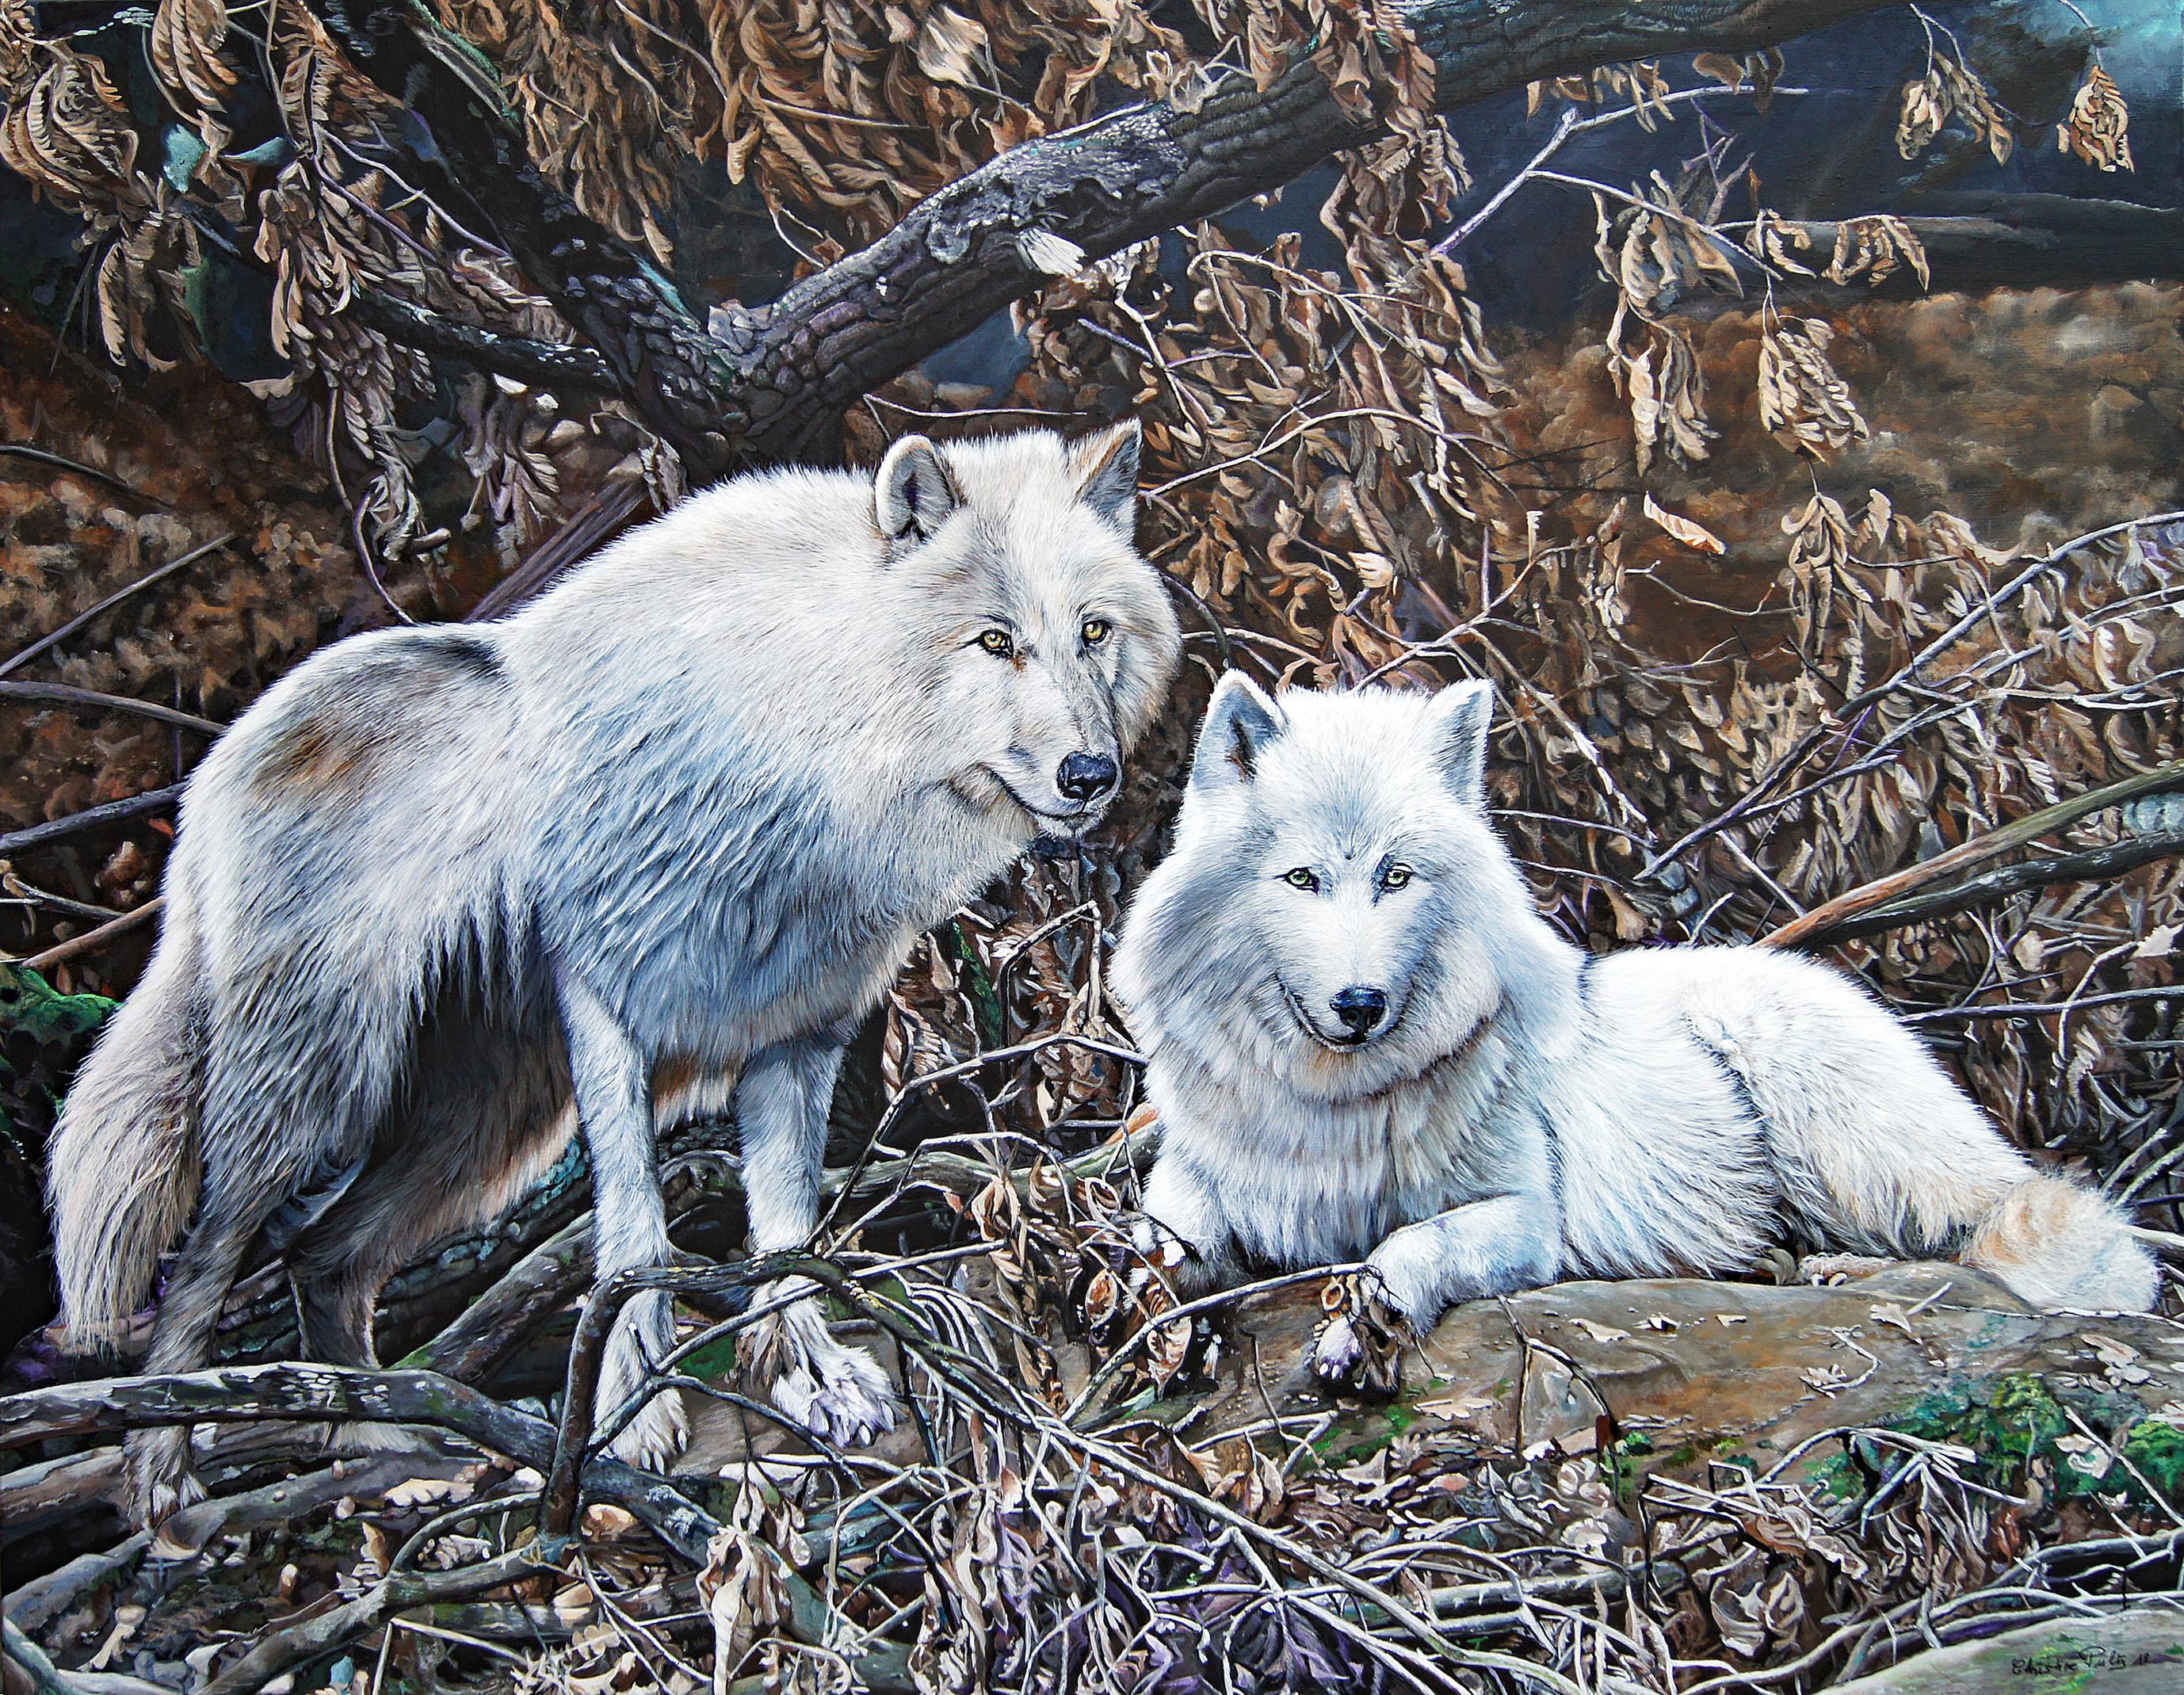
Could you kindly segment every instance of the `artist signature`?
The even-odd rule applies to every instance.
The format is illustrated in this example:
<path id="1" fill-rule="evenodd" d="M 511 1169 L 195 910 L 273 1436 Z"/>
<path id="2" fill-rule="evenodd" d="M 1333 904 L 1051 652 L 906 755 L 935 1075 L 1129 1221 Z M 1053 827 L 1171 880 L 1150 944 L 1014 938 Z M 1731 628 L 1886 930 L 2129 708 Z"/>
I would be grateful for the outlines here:
<path id="1" fill-rule="evenodd" d="M 2142 1651 L 2132 1656 L 2121 1650 L 2085 1648 L 2058 1650 L 2033 1655 L 2014 1657 L 2010 1662 L 2010 1675 L 2045 1676 L 2095 1670 L 2124 1670 L 2137 1666 L 2176 1664 L 2177 1657 L 2176 1651 Z"/>

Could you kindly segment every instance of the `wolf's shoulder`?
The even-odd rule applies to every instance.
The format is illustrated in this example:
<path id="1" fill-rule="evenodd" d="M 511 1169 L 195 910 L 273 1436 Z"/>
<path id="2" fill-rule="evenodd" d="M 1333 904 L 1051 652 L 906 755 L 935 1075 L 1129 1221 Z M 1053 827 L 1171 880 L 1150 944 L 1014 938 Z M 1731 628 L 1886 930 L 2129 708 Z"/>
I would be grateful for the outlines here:
<path id="1" fill-rule="evenodd" d="M 531 641 L 560 625 L 594 625 L 604 616 L 662 627 L 697 619 L 722 630 L 856 591 L 877 575 L 883 564 L 880 540 L 873 526 L 869 485 L 849 472 L 791 468 L 735 477 L 694 494 L 666 513 L 622 535 L 499 625 L 515 642 Z"/>

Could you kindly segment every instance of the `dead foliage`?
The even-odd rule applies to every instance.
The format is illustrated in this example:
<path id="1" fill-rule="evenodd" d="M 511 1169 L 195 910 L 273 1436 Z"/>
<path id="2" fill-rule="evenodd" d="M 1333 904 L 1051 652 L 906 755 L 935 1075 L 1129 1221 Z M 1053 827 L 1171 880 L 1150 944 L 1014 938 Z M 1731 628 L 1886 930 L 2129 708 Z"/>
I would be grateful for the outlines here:
<path id="1" fill-rule="evenodd" d="M 660 1497 L 598 1471 L 567 1523 L 549 1506 L 566 1326 L 509 1337 L 480 1376 L 528 1447 L 480 1460 L 466 1447 L 362 1481 L 320 1432 L 213 1448 L 216 1503 L 162 1565 L 92 1510 L 58 1519 L 36 1634 L 65 1664 L 221 1690 L 273 1663 L 300 1688 L 730 1689 L 1738 1688 L 1850 1675 L 1908 1649 L 2173 1583 L 2175 1477 L 2136 1490 L 2104 1425 L 2063 1429 L 2014 1471 L 1950 1436 L 1856 1428 L 1772 1466 L 1635 1466 L 1633 1447 L 1513 1452 L 1423 1424 L 1359 1452 L 1335 1410 L 1200 1439 L 1190 1392 L 1251 1339 L 1178 1302 L 1122 1229 L 1147 1137 L 1130 1037 L 1104 984 L 1103 948 L 1170 812 L 1202 688 L 1222 663 L 1304 686 L 1490 679 L 1501 694 L 1493 797 L 1545 913 L 1591 945 L 1752 939 L 1820 902 L 2115 778 L 2184 761 L 2174 439 L 2148 433 L 2184 393 L 2171 289 L 1886 304 L 1800 292 L 1928 273 L 1911 227 L 1885 213 L 1841 220 L 1829 253 L 1766 208 L 1719 144 L 1679 173 L 1518 184 L 1592 200 L 1603 303 L 1571 342 L 1497 347 L 1440 231 L 1462 173 L 1396 8 L 1367 0 L 1245 0 L 1200 18 L 1262 81 L 1304 49 L 1389 138 L 1351 159 L 1323 209 L 1340 262 L 1203 226 L 1056 279 L 1018 314 L 1032 363 L 1006 397 L 902 379 L 848 421 L 861 462 L 905 427 L 982 429 L 997 408 L 1146 420 L 1145 547 L 1194 606 L 1193 668 L 1095 855 L 1028 864 L 920 945 L 884 1006 L 870 1146 L 835 1173 L 823 1269 L 846 1313 L 890 1337 L 922 1416 L 911 1446 L 871 1455 L 819 1452 L 751 1402 L 733 1374 L 735 1272 L 690 1271 L 677 1380 L 759 1435 Z M 219 205 L 276 276 L 273 330 L 294 368 L 270 400 L 338 483 L 336 505 L 250 488 L 253 567 L 143 602 L 131 625 L 61 662 L 70 682 L 227 710 L 317 639 L 368 572 L 415 611 L 459 611 L 467 587 L 423 525 L 401 407 L 438 373 L 362 324 L 354 303 L 370 289 L 536 341 L 569 337 L 509 263 L 377 158 L 385 105 L 291 0 L 250 14 L 277 70 L 287 153 L 236 159 L 220 141 L 243 17 L 212 0 L 165 0 L 150 32 L 152 72 L 205 147 L 182 174 L 138 157 L 102 65 L 0 0 L 1 158 L 83 220 L 107 346 L 164 360 L 194 231 L 177 198 Z M 1185 97 L 1196 68 L 1178 34 L 1134 6 L 642 1 L 604 9 L 443 0 L 482 86 L 517 112 L 535 157 L 599 220 L 669 256 L 672 151 L 718 157 L 822 261 L 997 150 L 1099 109 L 1103 86 Z M 2181 1123 L 2173 962 L 2184 884 L 2172 859 L 2103 884 L 2064 884 L 1846 946 L 1841 956 L 1942 1045 L 2008 1132 L 2172 1207 Z M 614 407 L 475 377 L 460 410 L 479 550 L 511 554 L 611 475 L 670 477 L 655 443 Z M 58 622 L 51 547 L 97 547 L 102 593 L 202 529 L 62 479 L 16 483 L 7 583 L 26 625 Z M 1561 78 L 1537 102 L 1658 134 L 1722 90 L 1784 91 L 1781 58 L 1709 56 Z M 2015 125 L 1943 32 L 1903 91 L 1898 144 L 1910 157 L 1953 125 L 2003 158 Z M 515 1253 L 572 1226 L 582 1184 L 565 1172 L 554 1199 L 419 1270 L 491 1313 Z M 168 733 L 129 726 L 134 741 L 39 768 L 58 812 L 158 775 Z M 729 1235 L 735 1190 L 714 1125 L 670 1168 L 684 1234 Z M 2089 168 L 2128 168 L 2126 114 L 2097 70 L 2059 131 Z M 2116 841 L 2144 820 L 2108 808 L 2056 832 L 2063 848 Z M 116 906 L 149 891 L 143 847 L 104 871 Z M 2037 351 L 2064 321 L 2093 348 L 2065 374 Z M 95 1472 L 111 1445 L 64 1443 L 39 1464 Z M 1357 1290 L 1334 1285 L 1327 1321 L 1369 1323 Z M 118 457 L 102 468 L 158 493 L 151 471 Z"/>

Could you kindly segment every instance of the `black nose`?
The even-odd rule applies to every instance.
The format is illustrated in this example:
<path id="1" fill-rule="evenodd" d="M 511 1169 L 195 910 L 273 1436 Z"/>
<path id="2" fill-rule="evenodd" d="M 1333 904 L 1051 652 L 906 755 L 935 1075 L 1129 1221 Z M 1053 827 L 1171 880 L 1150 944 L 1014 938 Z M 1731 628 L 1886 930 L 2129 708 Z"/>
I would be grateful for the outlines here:
<path id="1" fill-rule="evenodd" d="M 1387 1010 L 1387 997 L 1384 990 L 1375 987 L 1352 985 L 1333 995 L 1330 1005 L 1352 1037 L 1362 1038 L 1368 1034 Z"/>
<path id="2" fill-rule="evenodd" d="M 1067 756 L 1060 764 L 1056 777 L 1057 791 L 1066 799 L 1087 804 L 1104 796 L 1116 786 L 1119 772 L 1114 761 L 1105 756 L 1078 751 Z"/>

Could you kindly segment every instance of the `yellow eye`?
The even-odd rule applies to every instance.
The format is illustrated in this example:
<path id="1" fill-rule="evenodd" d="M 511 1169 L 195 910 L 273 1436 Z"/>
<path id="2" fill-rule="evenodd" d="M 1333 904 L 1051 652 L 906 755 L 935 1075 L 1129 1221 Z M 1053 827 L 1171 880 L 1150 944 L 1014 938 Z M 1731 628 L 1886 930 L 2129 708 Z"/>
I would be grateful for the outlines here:
<path id="1" fill-rule="evenodd" d="M 1009 633 L 998 627 L 983 631 L 978 638 L 978 644 L 987 651 L 998 656 L 1007 657 L 1014 653 L 1014 643 Z"/>
<path id="2" fill-rule="evenodd" d="M 1389 867 L 1381 878 L 1381 886 L 1384 890 L 1397 890 L 1411 883 L 1413 873 L 1409 867 L 1399 863 Z"/>
<path id="3" fill-rule="evenodd" d="M 1112 626 L 1108 621 L 1098 618 L 1088 620 L 1082 625 L 1080 633 L 1083 640 L 1089 646 L 1097 646 L 1106 642 L 1112 633 Z"/>
<path id="4" fill-rule="evenodd" d="M 1310 867 L 1298 867 L 1285 873 L 1283 880 L 1293 887 L 1309 891 L 1318 890 L 1320 882 Z"/>

